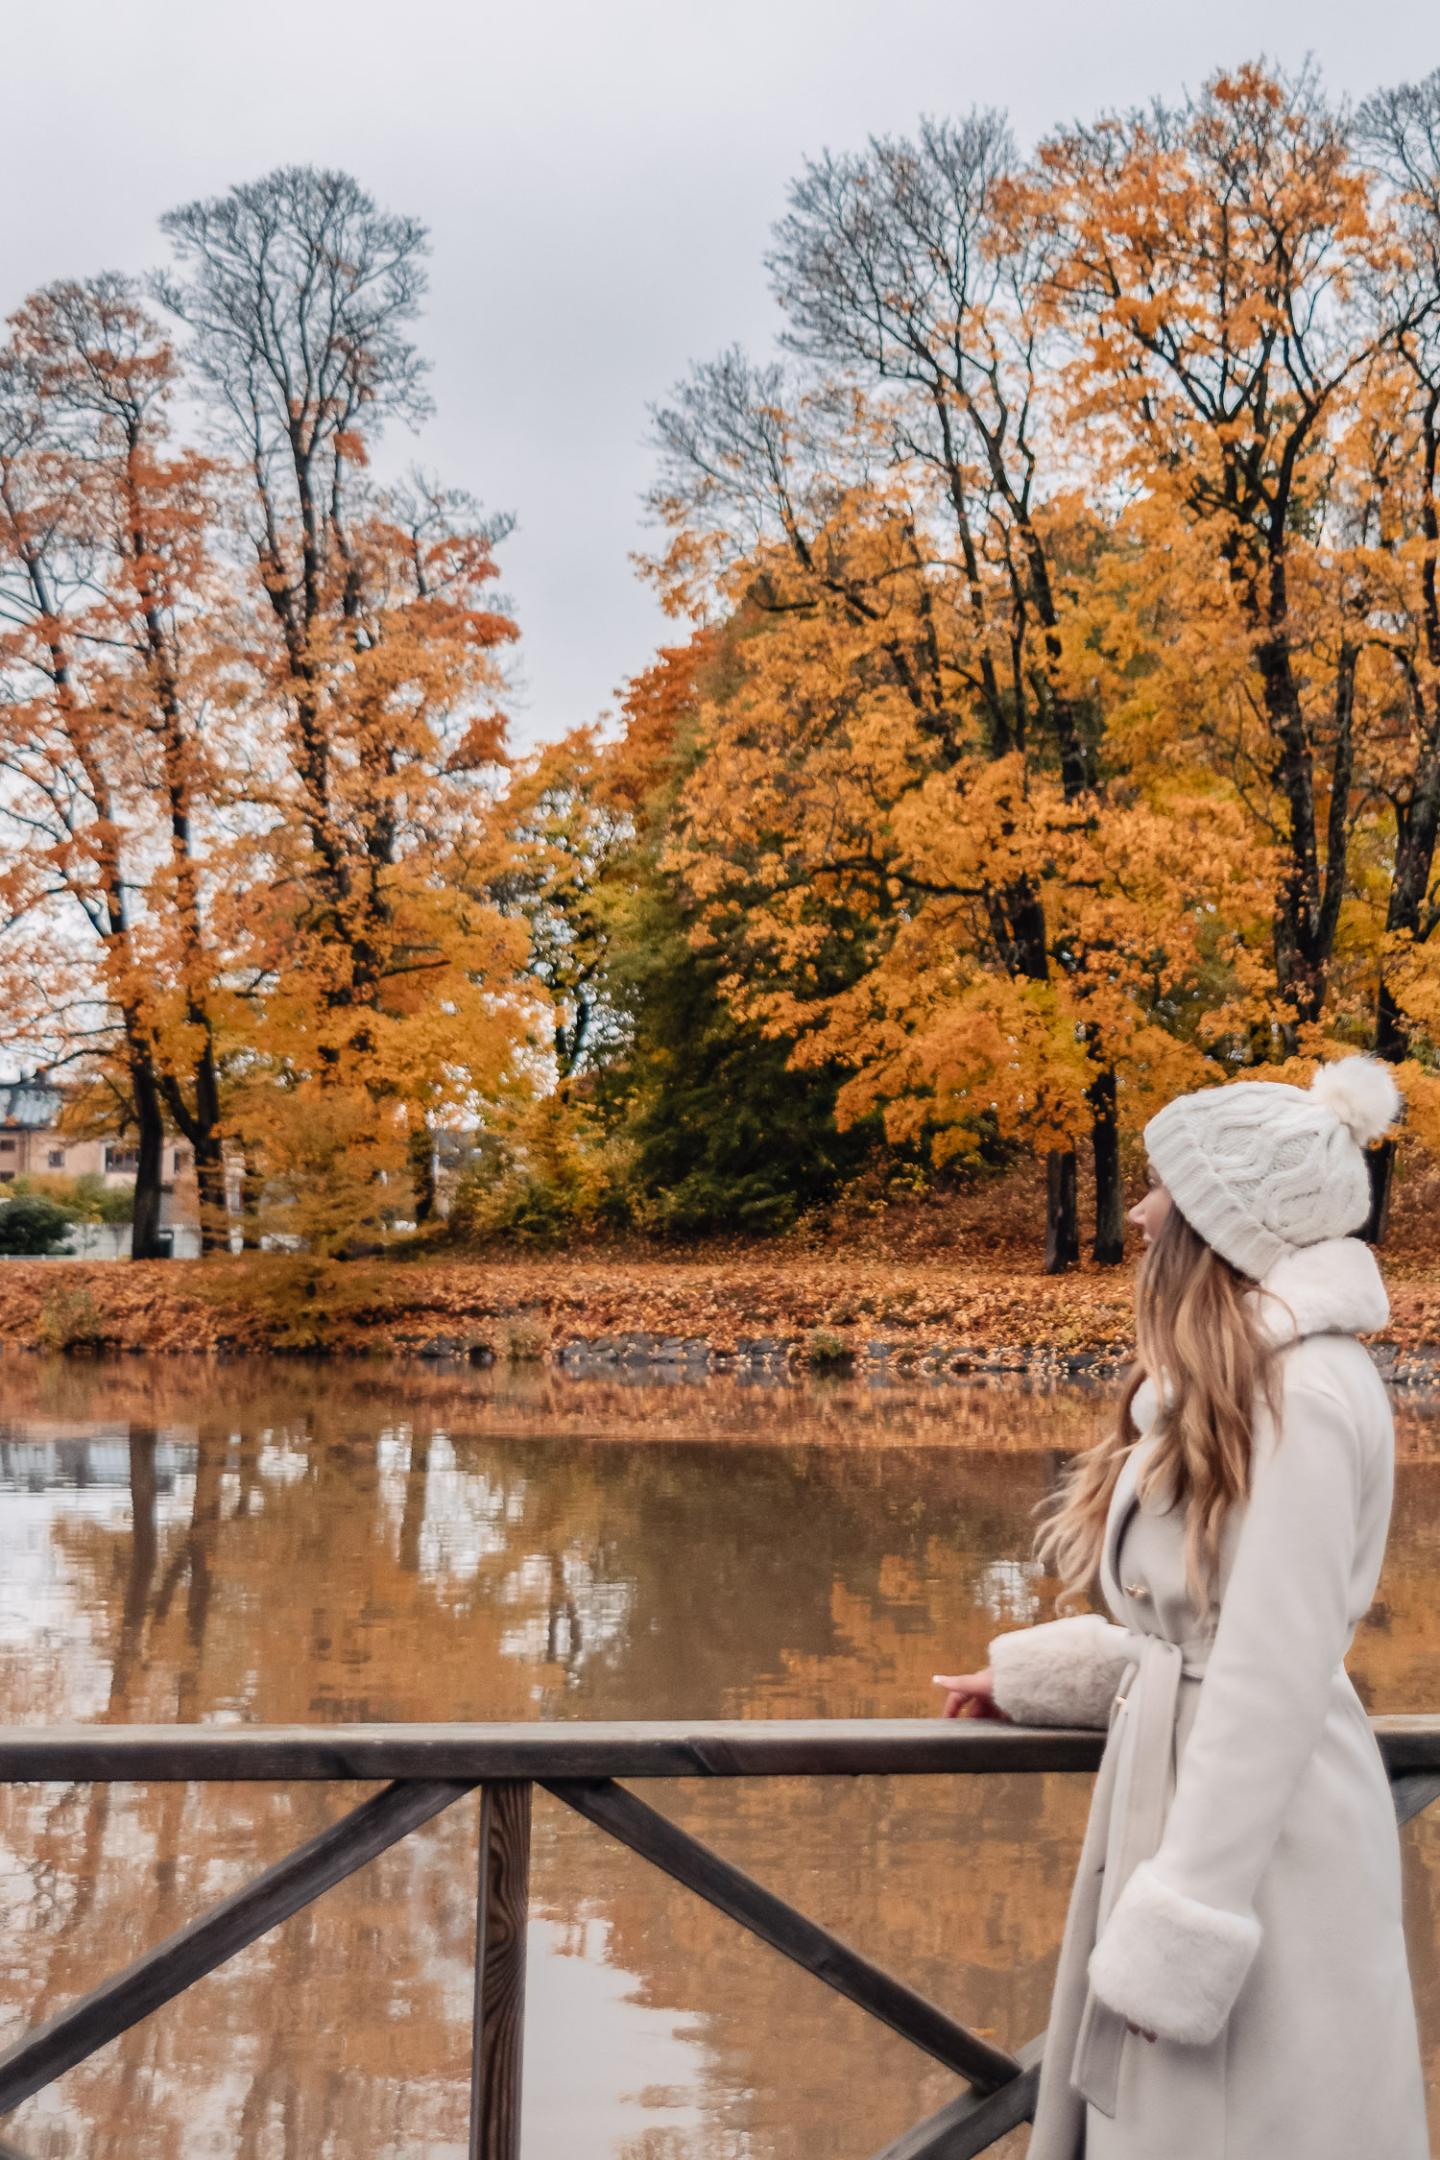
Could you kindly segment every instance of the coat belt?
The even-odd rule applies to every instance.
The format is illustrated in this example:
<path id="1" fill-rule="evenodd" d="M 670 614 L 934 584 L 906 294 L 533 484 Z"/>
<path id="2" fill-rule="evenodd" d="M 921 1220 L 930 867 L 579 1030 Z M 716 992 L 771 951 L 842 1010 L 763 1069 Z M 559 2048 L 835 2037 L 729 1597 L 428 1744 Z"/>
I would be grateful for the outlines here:
<path id="1" fill-rule="evenodd" d="M 1179 1644 L 1157 1635 L 1140 1635 L 1135 1656 L 1125 1669 L 1112 1708 L 1102 1785 L 1109 1797 L 1097 1925 L 1097 1940 L 1132 1870 L 1158 1850 L 1174 1789 L 1176 1731 L 1182 1678 L 1200 1679 L 1205 1669 L 1211 1638 L 1201 1636 Z M 1069 2079 L 1076 2090 L 1109 2117 L 1116 2113 L 1121 2059 L 1127 2032 L 1125 2018 L 1100 2001 L 1088 1985 Z"/>

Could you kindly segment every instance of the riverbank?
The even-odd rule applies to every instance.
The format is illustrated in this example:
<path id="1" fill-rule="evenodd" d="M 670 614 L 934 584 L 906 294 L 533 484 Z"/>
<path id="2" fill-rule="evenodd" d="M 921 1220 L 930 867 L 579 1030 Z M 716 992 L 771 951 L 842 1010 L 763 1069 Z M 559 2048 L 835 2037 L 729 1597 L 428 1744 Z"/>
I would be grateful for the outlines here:
<path id="1" fill-rule="evenodd" d="M 398 1356 L 468 1364 L 544 1362 L 579 1371 L 678 1366 L 699 1369 L 914 1370 L 926 1375 L 1026 1372 L 1064 1376 L 1113 1373 L 1129 1357 L 1134 1269 L 1084 1268 L 1058 1279 L 1021 1266 L 920 1256 L 591 1253 L 524 1258 L 416 1259 L 321 1264 L 284 1256 L 131 1265 L 16 1261 L 0 1266 L 0 1346 L 11 1352 Z M 1403 1257 L 1386 1265 L 1392 1293 L 1392 1322 L 1375 1340 L 1381 1363 L 1397 1381 L 1433 1383 L 1440 1372 L 1440 1265 Z"/>

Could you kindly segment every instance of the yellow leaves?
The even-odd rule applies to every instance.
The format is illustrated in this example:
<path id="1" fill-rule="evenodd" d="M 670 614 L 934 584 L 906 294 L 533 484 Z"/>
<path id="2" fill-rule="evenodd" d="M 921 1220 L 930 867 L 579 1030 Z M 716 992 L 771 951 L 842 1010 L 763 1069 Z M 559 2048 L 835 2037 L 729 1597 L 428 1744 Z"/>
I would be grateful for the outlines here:
<path id="1" fill-rule="evenodd" d="M 569 1089 L 556 1088 L 536 1097 L 521 1099 L 507 1106 L 491 1125 L 496 1160 L 461 1179 L 449 1217 L 452 1234 L 462 1239 L 546 1239 L 560 1231 L 583 1234 L 595 1230 L 608 1195 L 623 1181 L 630 1157 L 625 1141 L 612 1136 L 592 1104 Z"/>
<path id="2" fill-rule="evenodd" d="M 1044 1149 L 1075 1144 L 1089 1128 L 1087 1090 L 1104 1063 L 1119 1068 L 1124 1121 L 1211 1071 L 1204 1053 L 1151 1016 L 1157 1002 L 1222 1006 L 1233 1025 L 1236 995 L 1255 993 L 1233 940 L 1268 915 L 1270 861 L 1236 797 L 1175 757 L 1178 662 L 1160 659 L 1173 586 L 1204 553 L 1172 546 L 1157 574 L 1151 546 L 1175 539 L 1154 498 L 1136 507 L 1134 534 L 1105 534 L 1077 491 L 1057 496 L 1040 514 L 1052 569 L 1076 596 L 1029 662 L 1051 696 L 1095 697 L 1122 710 L 1112 740 L 1123 765 L 1104 793 L 1068 793 L 1036 714 L 1026 741 L 996 742 L 978 697 L 972 627 L 939 577 L 907 566 L 913 520 L 889 490 L 865 502 L 852 490 L 823 533 L 823 580 L 782 549 L 763 549 L 734 566 L 737 618 L 694 686 L 696 760 L 686 774 L 664 859 L 696 910 L 695 942 L 734 957 L 721 985 L 736 1014 L 789 1043 L 797 1069 L 844 1068 L 836 1113 L 843 1127 L 878 1113 L 892 1145 L 926 1147 L 938 1163 L 973 1153 L 985 1135 Z M 784 603 L 772 614 L 753 602 L 761 583 Z"/>
<path id="3" fill-rule="evenodd" d="M 1082 1095 L 1091 1071 L 1060 997 L 1047 985 L 978 975 L 962 984 L 940 973 L 907 979 L 918 997 L 904 1009 L 901 1030 L 881 1029 L 874 1053 L 841 1091 L 836 1113 L 842 1125 L 882 1107 L 887 1135 L 895 1143 L 919 1141 L 934 1129 L 936 1161 L 974 1154 L 987 1126 L 1004 1139 L 1017 1139 L 1039 1152 L 1076 1141 L 1088 1126 Z M 904 966 L 903 946 L 895 957 Z"/>
<path id="4" fill-rule="evenodd" d="M 1407 935 L 1392 933 L 1381 942 L 1380 950 L 1387 980 L 1401 1007 L 1432 1040 L 1440 1036 L 1440 954 L 1431 943 L 1417 943 Z"/>
<path id="5" fill-rule="evenodd" d="M 1420 1143 L 1430 1156 L 1440 1155 L 1440 1075 L 1424 1067 L 1414 1058 L 1405 1060 L 1396 1070 L 1396 1078 L 1405 1098 L 1404 1131 Z M 1434 1219 L 1431 1215 L 1431 1228 L 1433 1233 Z"/>
<path id="6" fill-rule="evenodd" d="M 320 1255 L 334 1255 L 361 1237 L 382 1237 L 388 1220 L 411 1213 L 406 1154 L 408 1124 L 399 1105 L 379 1109 L 370 1089 L 315 1073 L 286 1086 L 251 1084 L 240 1089 L 232 1106 L 232 1127 L 264 1171 L 257 1226 L 261 1232 Z"/>
<path id="7" fill-rule="evenodd" d="M 506 753 L 501 656 L 517 626 L 492 603 L 494 526 L 420 479 L 379 492 L 355 481 L 365 448 L 354 432 L 335 437 L 319 536 L 271 498 L 262 516 L 270 543 L 251 580 L 223 542 L 236 491 L 261 479 L 170 447 L 163 413 L 175 359 L 123 279 L 49 288 L 19 311 L 0 375 L 8 509 L 0 524 L 0 580 L 30 601 L 14 613 L 5 649 L 0 744 L 12 782 L 1 807 L 18 860 L 1 873 L 18 922 L 32 909 L 65 960 L 48 960 L 35 996 L 12 1002 L 14 1047 L 109 1076 L 120 1111 L 144 1087 L 197 1145 L 243 1140 L 272 1218 L 321 1250 L 410 1206 L 404 1146 L 412 1115 L 474 1104 L 503 1086 L 534 1016 L 524 923 L 491 897 L 492 792 Z M 7 976 L 29 966 L 29 938 L 11 935 L 0 954 Z"/>

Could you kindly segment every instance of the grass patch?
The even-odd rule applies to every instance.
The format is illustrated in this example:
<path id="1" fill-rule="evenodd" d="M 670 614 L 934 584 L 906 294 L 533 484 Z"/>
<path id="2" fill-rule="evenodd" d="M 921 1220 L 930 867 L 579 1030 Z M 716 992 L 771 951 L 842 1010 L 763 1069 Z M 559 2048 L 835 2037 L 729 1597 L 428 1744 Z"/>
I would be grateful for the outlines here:
<path id="1" fill-rule="evenodd" d="M 518 1364 L 543 1362 L 549 1349 L 550 1339 L 548 1331 L 531 1323 L 517 1322 L 507 1329 L 504 1341 L 504 1355 L 509 1363 Z"/>
<path id="2" fill-rule="evenodd" d="M 832 1372 L 847 1371 L 853 1368 L 855 1357 L 853 1348 L 844 1338 L 827 1329 L 815 1329 L 806 1338 L 803 1355 L 806 1366 L 816 1372 Z"/>
<path id="3" fill-rule="evenodd" d="M 35 1325 L 35 1338 L 39 1349 L 54 1354 L 68 1356 L 99 1355 L 110 1346 L 102 1317 L 89 1290 L 82 1287 L 59 1285 L 43 1299 Z"/>

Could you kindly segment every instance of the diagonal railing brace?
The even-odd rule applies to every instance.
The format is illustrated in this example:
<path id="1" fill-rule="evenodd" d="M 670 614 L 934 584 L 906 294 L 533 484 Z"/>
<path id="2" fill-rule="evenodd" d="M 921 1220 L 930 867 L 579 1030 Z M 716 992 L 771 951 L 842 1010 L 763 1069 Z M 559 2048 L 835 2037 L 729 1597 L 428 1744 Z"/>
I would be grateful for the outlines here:
<path id="1" fill-rule="evenodd" d="M 449 1780 L 398 1782 L 370 1798 L 236 1892 L 0 2054 L 0 2116 L 157 2009 L 454 1802 L 471 1787 Z"/>
<path id="2" fill-rule="evenodd" d="M 922 1995 L 871 1962 L 614 1781 L 543 1781 L 546 1790 L 880 2021 L 987 2093 L 1011 2082 L 1021 2069 L 1017 2059 L 975 2034 Z"/>

